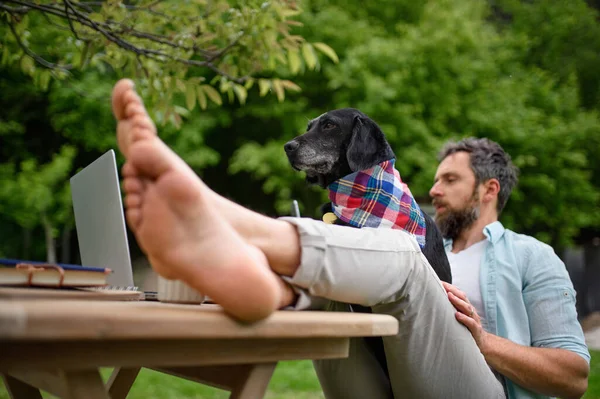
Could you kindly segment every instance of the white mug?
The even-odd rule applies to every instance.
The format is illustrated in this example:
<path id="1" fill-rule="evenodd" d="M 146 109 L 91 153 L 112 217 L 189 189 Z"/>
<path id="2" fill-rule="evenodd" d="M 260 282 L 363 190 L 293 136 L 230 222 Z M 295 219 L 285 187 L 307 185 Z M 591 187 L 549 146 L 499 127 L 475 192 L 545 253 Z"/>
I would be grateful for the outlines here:
<path id="1" fill-rule="evenodd" d="M 205 301 L 205 296 L 181 281 L 177 280 L 168 280 L 159 275 L 158 278 L 158 299 L 160 302 L 194 304 L 201 304 Z"/>

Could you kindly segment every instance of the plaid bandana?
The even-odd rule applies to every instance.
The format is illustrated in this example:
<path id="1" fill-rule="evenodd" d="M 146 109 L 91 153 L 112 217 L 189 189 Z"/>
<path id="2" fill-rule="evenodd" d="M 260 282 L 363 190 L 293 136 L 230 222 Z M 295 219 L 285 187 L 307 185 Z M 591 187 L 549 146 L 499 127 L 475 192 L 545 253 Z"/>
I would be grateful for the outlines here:
<path id="1" fill-rule="evenodd" d="M 394 167 L 395 159 L 391 159 L 383 162 L 369 169 L 350 174 L 330 184 L 328 188 L 334 214 L 343 221 L 355 227 L 386 227 L 394 229 L 403 229 L 415 237 L 421 248 L 425 245 L 425 235 L 426 231 L 425 220 L 421 210 L 406 184 L 402 182 L 399 173 Z"/>

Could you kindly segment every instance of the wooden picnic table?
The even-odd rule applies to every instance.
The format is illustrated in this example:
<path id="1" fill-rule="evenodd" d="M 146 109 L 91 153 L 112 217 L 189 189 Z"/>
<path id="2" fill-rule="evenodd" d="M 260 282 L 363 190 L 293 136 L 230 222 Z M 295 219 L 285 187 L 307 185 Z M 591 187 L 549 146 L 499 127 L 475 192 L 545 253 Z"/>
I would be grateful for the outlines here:
<path id="1" fill-rule="evenodd" d="M 263 398 L 277 362 L 284 360 L 341 358 L 348 356 L 350 337 L 395 335 L 398 329 L 397 320 L 390 316 L 370 314 L 310 311 L 278 311 L 265 320 L 251 324 L 240 323 L 230 317 L 217 305 L 182 305 L 140 301 L 0 299 L 0 372 L 12 398 L 41 398 L 39 388 L 62 398 L 115 399 L 126 397 L 141 367 L 145 367 L 231 391 L 231 398 Z M 115 367 L 111 377 L 105 385 L 98 370 L 102 367 Z"/>

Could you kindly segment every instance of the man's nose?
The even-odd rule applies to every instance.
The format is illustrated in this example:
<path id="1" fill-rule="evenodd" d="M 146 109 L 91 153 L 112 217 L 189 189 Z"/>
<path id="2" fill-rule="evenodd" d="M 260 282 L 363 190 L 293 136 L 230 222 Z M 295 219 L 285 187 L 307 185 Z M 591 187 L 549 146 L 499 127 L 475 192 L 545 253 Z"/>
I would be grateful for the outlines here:
<path id="1" fill-rule="evenodd" d="M 431 198 L 435 198 L 441 196 L 442 194 L 442 192 L 440 188 L 438 183 L 434 183 L 434 184 L 431 189 L 430 188 L 429 194 Z"/>
<path id="2" fill-rule="evenodd" d="M 289 153 L 294 151 L 299 147 L 299 143 L 296 140 L 292 140 L 284 144 L 284 149 L 286 153 Z"/>

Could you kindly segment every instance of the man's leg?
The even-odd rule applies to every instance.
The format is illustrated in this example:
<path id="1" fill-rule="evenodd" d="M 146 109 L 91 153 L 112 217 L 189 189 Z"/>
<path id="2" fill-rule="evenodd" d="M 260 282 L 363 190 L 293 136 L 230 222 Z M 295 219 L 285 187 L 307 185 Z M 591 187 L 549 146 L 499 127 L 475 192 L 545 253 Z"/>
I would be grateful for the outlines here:
<path id="1" fill-rule="evenodd" d="M 313 295 L 347 303 L 354 303 L 371 307 L 374 313 L 393 315 L 399 322 L 399 333 L 395 336 L 383 338 L 391 384 L 395 399 L 404 398 L 504 398 L 503 388 L 486 363 L 468 330 L 455 319 L 455 311 L 435 273 L 420 250 L 416 241 L 403 231 L 386 229 L 352 229 L 299 218 L 284 218 L 284 220 L 295 225 L 299 231 L 302 249 L 301 263 L 290 282 L 305 289 Z M 324 361 L 316 364 L 320 381 L 337 382 L 340 390 L 327 398 L 349 398 L 346 392 L 356 390 L 359 399 L 361 380 L 353 375 L 354 364 L 330 363 Z"/>

